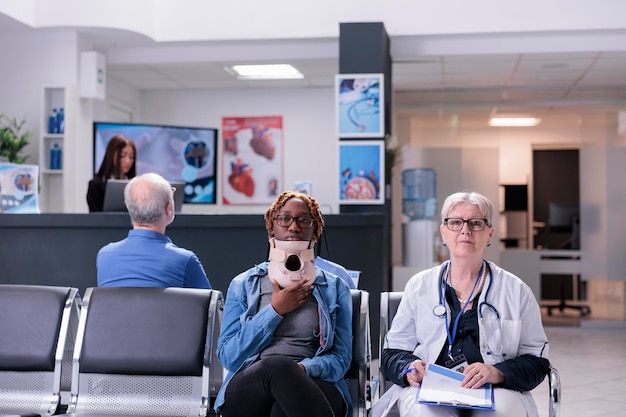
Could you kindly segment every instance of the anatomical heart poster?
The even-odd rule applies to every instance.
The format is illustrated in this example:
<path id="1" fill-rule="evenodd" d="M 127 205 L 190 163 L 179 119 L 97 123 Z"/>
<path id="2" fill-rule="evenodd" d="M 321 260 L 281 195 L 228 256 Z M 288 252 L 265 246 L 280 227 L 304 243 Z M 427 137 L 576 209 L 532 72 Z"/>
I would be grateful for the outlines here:
<path id="1" fill-rule="evenodd" d="M 222 124 L 222 191 L 222 204 L 227 205 L 270 205 L 283 189 L 283 125 L 282 116 L 260 116 L 258 117 L 222 117 Z"/>

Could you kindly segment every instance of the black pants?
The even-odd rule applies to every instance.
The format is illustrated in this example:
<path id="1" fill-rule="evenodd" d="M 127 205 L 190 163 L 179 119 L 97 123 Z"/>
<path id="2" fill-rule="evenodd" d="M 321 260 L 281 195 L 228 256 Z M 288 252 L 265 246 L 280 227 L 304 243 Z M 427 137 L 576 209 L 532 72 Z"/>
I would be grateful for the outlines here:
<path id="1" fill-rule="evenodd" d="M 230 381 L 225 393 L 225 401 L 219 412 L 225 417 L 344 417 L 346 410 L 346 405 L 340 392 L 332 383 L 316 378 L 309 377 L 297 364 L 294 360 L 283 356 L 270 356 L 255 363 L 248 368 L 236 374 Z"/>

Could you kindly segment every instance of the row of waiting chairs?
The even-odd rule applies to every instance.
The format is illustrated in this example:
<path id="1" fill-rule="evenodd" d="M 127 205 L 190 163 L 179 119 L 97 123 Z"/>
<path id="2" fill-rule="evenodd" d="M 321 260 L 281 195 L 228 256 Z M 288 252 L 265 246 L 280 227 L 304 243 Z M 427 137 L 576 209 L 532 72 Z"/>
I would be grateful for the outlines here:
<path id="1" fill-rule="evenodd" d="M 77 289 L 65 287 L 16 285 L 0 285 L 0 407 L 0 414 L 23 415 L 50 415 L 62 413 L 149 416 L 204 416 L 208 413 L 210 396 L 216 394 L 222 382 L 223 370 L 214 355 L 223 306 L 222 293 L 216 290 L 137 288 L 88 288 L 82 301 Z"/>
<path id="2" fill-rule="evenodd" d="M 204 417 L 213 413 L 211 406 L 223 381 L 224 371 L 216 357 L 216 346 L 223 313 L 223 294 L 217 290 L 137 288 L 88 288 L 82 301 L 76 288 L 20 285 L 0 285 L 0 414 L 46 416 L 55 414 Z M 371 369 L 371 341 L 368 291 L 351 289 L 353 308 L 353 352 L 351 365 L 345 376 L 354 407 L 353 417 L 367 417 L 374 398 Z M 383 292 L 381 296 L 380 349 L 402 297 L 402 292 Z M 550 401 L 549 417 L 558 417 L 560 405 L 560 382 L 557 370 L 552 368 L 549 377 Z M 381 396 L 391 384 L 381 372 L 379 376 Z"/>
<path id="3" fill-rule="evenodd" d="M 59 415 L 64 413 L 79 415 L 152 416 L 204 417 L 214 413 L 211 406 L 223 381 L 224 371 L 216 356 L 216 348 L 223 312 L 223 296 L 220 291 L 172 288 L 88 288 L 82 300 L 76 288 L 21 285 L 0 285 L 0 415 Z M 345 377 L 354 405 L 354 417 L 365 417 L 372 398 L 367 393 L 370 376 L 371 346 L 369 326 L 369 304 L 367 291 L 352 290 L 353 310 L 353 358 L 351 366 Z"/>

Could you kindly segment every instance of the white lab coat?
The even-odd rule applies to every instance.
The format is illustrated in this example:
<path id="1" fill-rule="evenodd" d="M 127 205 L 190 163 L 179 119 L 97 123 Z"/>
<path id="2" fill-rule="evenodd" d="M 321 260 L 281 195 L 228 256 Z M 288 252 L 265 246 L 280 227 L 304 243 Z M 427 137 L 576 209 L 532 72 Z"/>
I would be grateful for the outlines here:
<path id="1" fill-rule="evenodd" d="M 540 307 L 531 289 L 519 278 L 489 261 L 490 272 L 478 300 L 479 313 L 480 350 L 485 364 L 496 364 L 506 359 L 528 354 L 548 358 L 548 343 L 541 319 Z M 384 344 L 384 348 L 407 350 L 429 363 L 435 362 L 447 338 L 445 318 L 434 316 L 433 308 L 440 304 L 440 288 L 442 265 L 415 274 L 406 285 L 403 296 Z M 506 353 L 506 358 L 489 353 L 488 341 L 483 322 L 480 318 L 480 311 L 488 312 L 483 302 L 490 304 L 496 308 L 500 316 L 502 351 Z M 404 388 L 394 384 L 375 404 L 372 411 L 372 417 L 384 417 L 393 409 L 398 397 Z M 537 409 L 530 392 L 515 392 L 522 400 L 530 417 L 537 417 Z M 452 320 L 450 316 L 450 307 L 446 304 L 448 323 Z"/>

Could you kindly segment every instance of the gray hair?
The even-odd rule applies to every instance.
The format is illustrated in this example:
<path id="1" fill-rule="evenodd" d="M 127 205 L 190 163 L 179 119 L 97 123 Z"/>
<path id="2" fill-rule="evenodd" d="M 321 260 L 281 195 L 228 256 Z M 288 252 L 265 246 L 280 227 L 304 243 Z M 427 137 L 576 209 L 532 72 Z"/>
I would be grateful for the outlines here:
<path id="1" fill-rule="evenodd" d="M 135 177 L 129 181 L 125 188 L 124 193 L 125 204 L 128 210 L 132 223 L 143 224 L 155 224 L 159 222 L 165 214 L 164 209 L 168 202 L 172 202 L 173 209 L 173 199 L 172 188 L 169 182 L 157 173 L 148 173 Z"/>
<path id="2" fill-rule="evenodd" d="M 492 225 L 492 217 L 494 208 L 493 205 L 489 199 L 480 193 L 464 191 L 455 193 L 447 197 L 442 206 L 441 213 L 441 222 L 444 223 L 444 220 L 453 209 L 460 204 L 469 204 L 477 206 L 484 218 L 487 219 L 487 225 L 491 227 Z"/>

